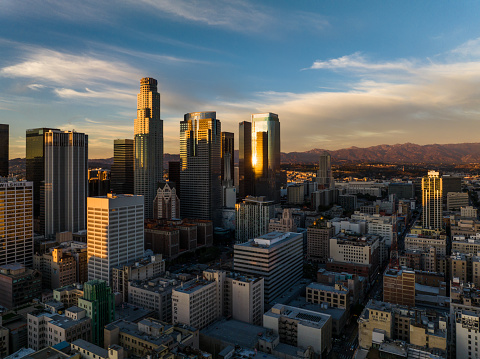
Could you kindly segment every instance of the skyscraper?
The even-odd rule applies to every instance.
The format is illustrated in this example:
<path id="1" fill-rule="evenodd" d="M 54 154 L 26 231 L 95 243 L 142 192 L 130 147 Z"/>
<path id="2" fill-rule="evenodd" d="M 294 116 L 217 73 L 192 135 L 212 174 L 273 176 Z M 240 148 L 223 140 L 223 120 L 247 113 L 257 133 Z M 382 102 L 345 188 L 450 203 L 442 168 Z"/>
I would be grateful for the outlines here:
<path id="1" fill-rule="evenodd" d="M 221 175 L 222 183 L 225 181 L 231 181 L 231 185 L 233 185 L 234 159 L 234 134 L 230 132 L 221 132 Z"/>
<path id="2" fill-rule="evenodd" d="M 249 195 L 254 195 L 254 178 L 252 160 L 252 126 L 251 122 L 245 121 L 239 123 L 239 195 L 241 199 L 245 198 Z"/>
<path id="3" fill-rule="evenodd" d="M 328 152 L 324 152 L 324 153 L 320 155 L 319 162 L 319 168 L 318 168 L 316 180 L 320 188 L 325 189 L 329 189 L 334 188 L 335 185 L 332 173 L 331 164 L 331 157 Z"/>
<path id="4" fill-rule="evenodd" d="M 1 182 L 0 188 L 0 265 L 15 263 L 20 263 L 31 268 L 33 261 L 33 182 Z"/>
<path id="5" fill-rule="evenodd" d="M 137 117 L 134 122 L 135 150 L 134 175 L 134 194 L 143 196 L 145 207 L 145 218 L 153 218 L 153 201 L 155 197 L 158 182 L 163 179 L 163 122 L 160 118 L 160 95 L 157 90 L 157 80 L 147 77 L 140 80 L 140 92 L 137 96 Z"/>
<path id="6" fill-rule="evenodd" d="M 144 253 L 144 204 L 143 197 L 134 195 L 121 195 L 107 194 L 107 196 L 97 197 L 88 197 L 87 201 L 88 207 L 87 239 L 88 261 L 88 280 L 98 279 L 110 282 L 112 267 L 138 260 Z"/>
<path id="7" fill-rule="evenodd" d="M 27 131 L 26 151 L 27 155 L 27 179 L 34 182 L 34 214 L 39 220 L 39 231 L 49 237 L 56 233 L 66 231 L 77 232 L 86 228 L 86 200 L 88 188 L 88 136 L 83 133 L 42 128 Z"/>
<path id="8" fill-rule="evenodd" d="M 280 166 L 280 123 L 277 114 L 269 113 L 263 113 L 261 114 L 252 114 L 252 159 L 255 176 L 255 195 L 263 195 L 276 202 L 280 202 L 281 169 Z"/>
<path id="9" fill-rule="evenodd" d="M 113 193 L 122 194 L 134 194 L 134 139 L 116 139 L 114 142 L 114 161 L 111 170 L 110 188 Z"/>
<path id="10" fill-rule="evenodd" d="M 438 230 L 442 229 L 442 224 L 443 220 L 442 213 L 442 179 L 437 171 L 428 171 L 428 176 L 424 176 L 422 179 L 422 224 L 424 229 Z"/>
<path id="11" fill-rule="evenodd" d="M 216 118 L 216 112 L 197 112 L 184 114 L 184 121 L 180 121 L 180 151 L 181 171 L 180 175 L 181 187 L 181 217 L 195 218 L 209 220 L 214 220 L 214 223 L 219 223 L 219 210 L 221 206 L 221 123 Z"/>
<path id="12" fill-rule="evenodd" d="M 43 188 L 45 177 L 45 135 L 49 130 L 58 131 L 58 129 L 44 128 L 38 128 L 36 129 L 30 129 L 26 131 L 26 179 L 33 182 L 33 201 L 34 205 L 33 209 L 35 230 L 41 232 L 40 227 L 44 228 L 44 224 L 40 225 L 41 199 L 41 188 Z"/>
<path id="13" fill-rule="evenodd" d="M 9 173 L 9 124 L 0 124 L 0 177 L 8 177 Z"/>

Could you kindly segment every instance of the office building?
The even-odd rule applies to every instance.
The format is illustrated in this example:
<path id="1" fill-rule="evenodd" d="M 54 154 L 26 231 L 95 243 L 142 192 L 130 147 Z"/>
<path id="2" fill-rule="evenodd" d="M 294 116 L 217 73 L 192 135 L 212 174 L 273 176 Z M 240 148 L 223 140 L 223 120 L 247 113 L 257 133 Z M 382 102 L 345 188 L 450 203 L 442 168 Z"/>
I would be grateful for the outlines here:
<path id="1" fill-rule="evenodd" d="M 294 347 L 306 348 L 311 347 L 316 355 L 314 357 L 325 358 L 332 346 L 332 319 L 330 315 L 291 306 L 287 306 L 282 304 L 277 304 L 265 313 L 263 319 L 264 327 L 273 330 L 274 334 L 279 335 L 281 343 L 290 345 Z"/>
<path id="2" fill-rule="evenodd" d="M 55 301 L 63 303 L 64 308 L 69 308 L 73 306 L 78 306 L 78 299 L 82 297 L 84 293 L 82 284 L 76 283 L 78 284 L 74 284 L 59 288 L 53 290 L 53 298 Z"/>
<path id="3" fill-rule="evenodd" d="M 325 152 L 319 156 L 319 167 L 317 173 L 316 180 L 320 188 L 325 189 L 331 189 L 335 187 L 335 184 L 331 167 L 331 155 L 327 152 Z"/>
<path id="4" fill-rule="evenodd" d="M 115 319 L 115 299 L 110 287 L 108 287 L 107 282 L 99 280 L 92 280 L 84 283 L 84 296 L 78 299 L 78 307 L 86 311 L 86 316 L 91 319 L 91 341 L 97 345 L 103 346 L 104 332 L 104 327 Z"/>
<path id="5" fill-rule="evenodd" d="M 162 181 L 158 183 L 158 187 L 155 198 L 154 203 L 154 209 L 153 207 L 154 214 L 153 218 L 158 219 L 180 219 L 180 200 L 177 193 L 176 188 L 176 184 L 173 182 Z"/>
<path id="6" fill-rule="evenodd" d="M 110 185 L 111 175 L 110 170 L 101 169 L 100 167 L 96 169 L 88 169 L 88 196 L 92 197 L 95 196 L 103 196 L 110 192 Z"/>
<path id="7" fill-rule="evenodd" d="M 439 172 L 433 171 L 429 171 L 428 176 L 422 177 L 422 227 L 425 229 L 438 230 L 442 228 L 442 223 L 443 219 L 442 214 L 442 179 L 439 174 Z"/>
<path id="8" fill-rule="evenodd" d="M 387 268 L 383 276 L 383 301 L 394 304 L 404 305 L 412 307 L 415 306 L 415 272 L 411 270 L 394 268 Z"/>
<path id="9" fill-rule="evenodd" d="M 184 120 L 180 124 L 180 151 L 181 171 L 180 175 L 181 187 L 181 214 L 183 218 L 196 218 L 214 221 L 215 225 L 219 224 L 222 198 L 221 179 L 221 123 L 216 118 L 216 112 L 197 112 L 184 114 Z"/>
<path id="10" fill-rule="evenodd" d="M 157 90 L 157 80 L 148 77 L 140 79 L 140 92 L 137 96 L 137 117 L 134 122 L 134 151 L 135 155 L 134 168 L 134 194 L 143 196 L 145 212 L 145 218 L 153 218 L 153 201 L 156 195 L 157 183 L 163 179 L 163 122 L 160 117 L 160 95 Z"/>
<path id="11" fill-rule="evenodd" d="M 340 284 L 335 284 L 332 286 L 319 283 L 310 283 L 306 288 L 306 299 L 308 303 L 318 304 L 327 303 L 329 307 L 345 309 L 348 311 L 350 307 L 350 296 L 348 288 L 347 288 Z"/>
<path id="12" fill-rule="evenodd" d="M 0 305 L 9 309 L 13 308 L 17 306 L 29 303 L 34 299 L 39 299 L 42 292 L 42 284 L 41 273 L 37 270 L 28 269 L 23 265 L 17 263 L 1 265 L 0 268 L 0 294 Z"/>
<path id="13" fill-rule="evenodd" d="M 457 193 L 462 192 L 462 177 L 455 176 L 449 175 L 442 175 L 442 190 L 443 196 L 445 199 L 449 192 L 450 193 L 455 192 Z"/>
<path id="14" fill-rule="evenodd" d="M 254 186 L 254 176 L 252 158 L 253 154 L 252 149 L 252 123 L 247 121 L 239 122 L 239 195 L 241 199 L 255 195 Z"/>
<path id="15" fill-rule="evenodd" d="M 283 294 L 295 283 L 302 277 L 303 245 L 303 235 L 295 233 L 270 232 L 244 243 L 234 245 L 234 270 L 243 273 L 258 277 L 264 277 L 265 303 L 269 303 Z"/>
<path id="16" fill-rule="evenodd" d="M 111 273 L 113 267 L 123 264 L 132 262 L 144 255 L 144 202 L 142 196 L 132 195 L 119 195 L 110 194 L 102 197 L 88 197 L 87 247 L 88 251 L 88 280 L 100 279 L 110 283 Z"/>
<path id="17" fill-rule="evenodd" d="M 467 192 L 449 192 L 447 195 L 447 211 L 452 211 L 459 210 L 462 208 L 460 207 L 465 207 L 469 205 L 469 196 Z"/>
<path id="18" fill-rule="evenodd" d="M 292 204 L 303 204 L 305 201 L 305 186 L 302 184 L 292 184 L 287 187 L 287 203 Z"/>
<path id="19" fill-rule="evenodd" d="M 35 254 L 33 268 L 40 271 L 42 274 L 42 282 L 44 288 L 54 289 L 70 285 L 76 282 L 77 276 L 77 268 L 75 259 L 69 252 L 63 252 L 62 247 L 57 247 L 51 252 L 45 253 L 41 255 L 39 254 Z"/>
<path id="20" fill-rule="evenodd" d="M 281 171 L 280 164 L 280 122 L 277 114 L 271 113 L 264 113 L 260 114 L 252 114 L 251 117 L 252 130 L 251 134 L 252 138 L 252 161 L 255 177 L 255 195 L 260 196 L 265 196 L 276 203 L 280 202 Z"/>
<path id="21" fill-rule="evenodd" d="M 114 142 L 114 160 L 111 169 L 111 173 L 110 188 L 113 193 L 126 194 L 134 194 L 134 139 L 116 139 Z"/>
<path id="22" fill-rule="evenodd" d="M 415 188 L 413 183 L 411 182 L 393 182 L 388 184 L 388 194 L 389 196 L 393 194 L 395 194 L 396 198 L 399 199 L 410 199 L 415 198 Z"/>
<path id="23" fill-rule="evenodd" d="M 0 177 L 8 177 L 9 173 L 9 124 L 0 124 Z"/>
<path id="24" fill-rule="evenodd" d="M 33 182 L 0 182 L 0 265 L 12 263 L 20 263 L 31 267 L 33 263 L 33 249 L 34 245 L 33 224 Z"/>
<path id="25" fill-rule="evenodd" d="M 274 218 L 269 220 L 269 225 L 268 232 L 274 232 L 272 231 L 283 232 L 297 232 L 297 226 L 293 217 L 293 208 L 285 208 L 282 213 L 282 217 L 279 219 Z"/>
<path id="26" fill-rule="evenodd" d="M 128 301 L 128 282 L 134 280 L 141 281 L 157 277 L 165 272 L 165 262 L 163 259 L 162 254 L 154 254 L 156 255 L 146 256 L 133 262 L 120 265 L 112 268 L 112 290 L 116 293 L 121 293 L 124 301 Z"/>
<path id="27" fill-rule="evenodd" d="M 231 185 L 233 185 L 234 169 L 234 133 L 228 132 L 221 132 L 221 174 L 222 184 L 227 180 L 232 181 Z"/>
<path id="28" fill-rule="evenodd" d="M 395 231 L 396 225 L 396 221 L 395 217 L 389 216 L 382 216 L 378 214 L 367 214 L 356 211 L 351 217 L 351 219 L 362 221 L 360 220 L 366 220 L 366 233 L 375 234 L 382 236 L 385 239 L 386 245 L 391 246 L 392 243 L 396 235 Z"/>
<path id="29" fill-rule="evenodd" d="M 468 205 L 466 206 L 462 206 L 460 209 L 462 218 L 471 218 L 475 219 L 478 217 L 478 213 L 477 209 L 472 206 L 468 206 Z"/>
<path id="30" fill-rule="evenodd" d="M 86 311 L 77 307 L 71 307 L 66 310 L 64 315 L 48 313 L 49 312 L 33 313 L 27 314 L 28 324 L 28 346 L 34 350 L 38 350 L 64 342 L 71 342 L 80 339 L 90 341 L 91 336 L 92 320 L 86 316 Z"/>
<path id="31" fill-rule="evenodd" d="M 86 200 L 88 189 L 87 175 L 88 147 L 88 136 L 82 133 L 45 128 L 39 128 L 26 131 L 26 179 L 34 183 L 34 217 L 37 221 L 35 230 L 47 236 L 52 236 L 59 232 L 69 231 L 76 232 L 85 229 L 86 219 Z"/>
<path id="32" fill-rule="evenodd" d="M 179 198 L 181 198 L 181 194 L 180 169 L 180 161 L 169 161 L 168 164 L 168 180 L 171 184 L 175 184 L 176 191 Z"/>
<path id="33" fill-rule="evenodd" d="M 243 243 L 251 239 L 262 235 L 268 233 L 270 219 L 274 218 L 275 214 L 275 203 L 271 200 L 266 200 L 266 197 L 257 197 L 247 196 L 242 203 L 236 203 L 236 243 Z"/>
<path id="34" fill-rule="evenodd" d="M 313 224 L 307 228 L 307 256 L 309 260 L 315 261 L 321 263 L 326 263 L 329 257 L 330 247 L 330 239 L 335 235 L 335 229 L 329 221 L 320 219 Z"/>

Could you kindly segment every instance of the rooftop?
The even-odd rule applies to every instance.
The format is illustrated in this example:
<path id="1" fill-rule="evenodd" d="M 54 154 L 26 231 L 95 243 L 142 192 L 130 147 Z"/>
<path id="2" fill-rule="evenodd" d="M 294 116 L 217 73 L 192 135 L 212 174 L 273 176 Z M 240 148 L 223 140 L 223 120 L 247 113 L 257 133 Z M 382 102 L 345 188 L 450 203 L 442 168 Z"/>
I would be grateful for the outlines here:
<path id="1" fill-rule="evenodd" d="M 279 319 L 282 317 L 288 317 L 286 318 L 297 320 L 303 324 L 311 327 L 318 328 L 322 328 L 327 322 L 331 318 L 330 315 L 312 311 L 290 306 L 280 304 L 276 304 L 274 307 L 264 314 L 264 316 L 275 317 Z"/>
<path id="2" fill-rule="evenodd" d="M 256 238 L 247 242 L 239 244 L 236 244 L 234 248 L 251 248 L 272 249 L 284 243 L 293 239 L 302 239 L 303 235 L 300 233 L 286 232 L 286 233 L 274 231 L 263 235 Z"/>
<path id="3" fill-rule="evenodd" d="M 84 349 L 103 358 L 108 358 L 108 350 L 105 349 L 87 341 L 82 339 L 78 339 L 74 341 L 70 344 L 80 347 L 78 348 Z"/>
<path id="4" fill-rule="evenodd" d="M 342 290 L 336 289 L 335 286 L 332 286 L 314 282 L 315 283 L 310 283 L 307 287 L 307 289 L 310 288 L 317 290 L 326 291 L 339 294 L 344 294 L 348 293 L 348 289 Z"/>
<path id="5" fill-rule="evenodd" d="M 253 348 L 257 343 L 259 338 L 263 336 L 267 338 L 275 336 L 269 330 L 263 327 L 235 320 L 229 320 L 223 319 L 213 323 L 200 331 L 201 335 L 211 337 L 233 346 L 238 345 L 245 348 Z M 231 334 L 235 332 L 235 336 Z"/>
<path id="6" fill-rule="evenodd" d="M 201 279 L 196 279 L 185 283 L 180 287 L 176 288 L 175 289 L 176 292 L 186 293 L 190 294 L 207 286 L 215 282 L 213 282 Z"/>

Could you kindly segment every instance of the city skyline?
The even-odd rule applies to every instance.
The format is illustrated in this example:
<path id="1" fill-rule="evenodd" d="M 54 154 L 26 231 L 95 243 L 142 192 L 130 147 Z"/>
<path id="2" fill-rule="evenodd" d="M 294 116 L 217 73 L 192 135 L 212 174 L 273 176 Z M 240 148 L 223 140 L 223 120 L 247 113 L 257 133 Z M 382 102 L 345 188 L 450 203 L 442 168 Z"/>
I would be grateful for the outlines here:
<path id="1" fill-rule="evenodd" d="M 8 1 L 1 6 L 0 19 L 4 25 L 0 31 L 0 122 L 11 124 L 10 158 L 25 157 L 25 129 L 50 127 L 76 131 L 89 134 L 91 158 L 112 157 L 114 138 L 133 138 L 131 119 L 135 117 L 135 98 L 139 79 L 148 76 L 158 79 L 162 100 L 166 153 L 179 153 L 178 126 L 184 113 L 196 111 L 216 111 L 225 131 L 237 134 L 239 122 L 248 120 L 252 113 L 275 112 L 282 118 L 282 150 L 286 152 L 322 148 L 332 150 L 349 147 L 412 142 L 419 144 L 477 142 L 476 131 L 464 131 L 476 127 L 479 108 L 477 90 L 480 79 L 480 31 L 475 16 L 480 8 L 480 4 L 470 3 L 440 4 L 387 4 L 380 1 L 300 4 L 283 1 L 266 1 L 261 4 L 245 0 L 193 3 L 186 1 L 135 2 L 124 0 L 114 7 L 86 0 L 74 5 L 58 1 L 44 2 L 32 1 L 23 2 Z M 23 30 L 15 31 L 21 21 Z"/>

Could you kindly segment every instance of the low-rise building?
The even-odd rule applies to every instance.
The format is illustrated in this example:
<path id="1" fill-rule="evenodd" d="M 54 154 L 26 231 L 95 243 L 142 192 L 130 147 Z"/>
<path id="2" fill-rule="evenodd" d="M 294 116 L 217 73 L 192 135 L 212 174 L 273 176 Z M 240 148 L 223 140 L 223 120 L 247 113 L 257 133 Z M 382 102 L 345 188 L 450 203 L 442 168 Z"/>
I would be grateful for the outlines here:
<path id="1" fill-rule="evenodd" d="M 40 298 L 42 291 L 42 284 L 41 273 L 37 270 L 28 269 L 24 265 L 16 263 L 0 266 L 0 306 L 10 309 L 30 302 L 35 299 Z"/>
<path id="2" fill-rule="evenodd" d="M 339 284 L 336 284 L 333 286 L 317 283 L 312 283 L 307 286 L 306 291 L 306 298 L 307 302 L 317 304 L 327 303 L 330 307 L 346 309 L 348 311 L 350 307 L 350 297 L 348 289 Z"/>
<path id="3" fill-rule="evenodd" d="M 78 299 L 83 296 L 84 292 L 83 291 L 83 285 L 78 283 L 59 288 L 53 290 L 53 298 L 55 301 L 63 303 L 64 307 L 67 308 L 74 306 L 78 306 Z"/>
<path id="4" fill-rule="evenodd" d="M 332 225 L 330 221 L 319 219 L 307 228 L 307 258 L 310 260 L 321 263 L 326 263 L 329 257 L 330 239 L 335 235 L 335 229 Z"/>
<path id="5" fill-rule="evenodd" d="M 383 276 L 383 301 L 385 302 L 413 307 L 415 306 L 415 273 L 414 271 L 401 268 L 387 268 Z"/>
<path id="6" fill-rule="evenodd" d="M 42 282 L 44 287 L 52 289 L 63 287 L 75 283 L 77 279 L 77 267 L 75 259 L 70 253 L 66 252 L 64 253 L 61 247 L 57 247 L 51 252 L 41 254 L 35 254 L 33 260 L 33 268 L 40 271 L 42 274 Z"/>

